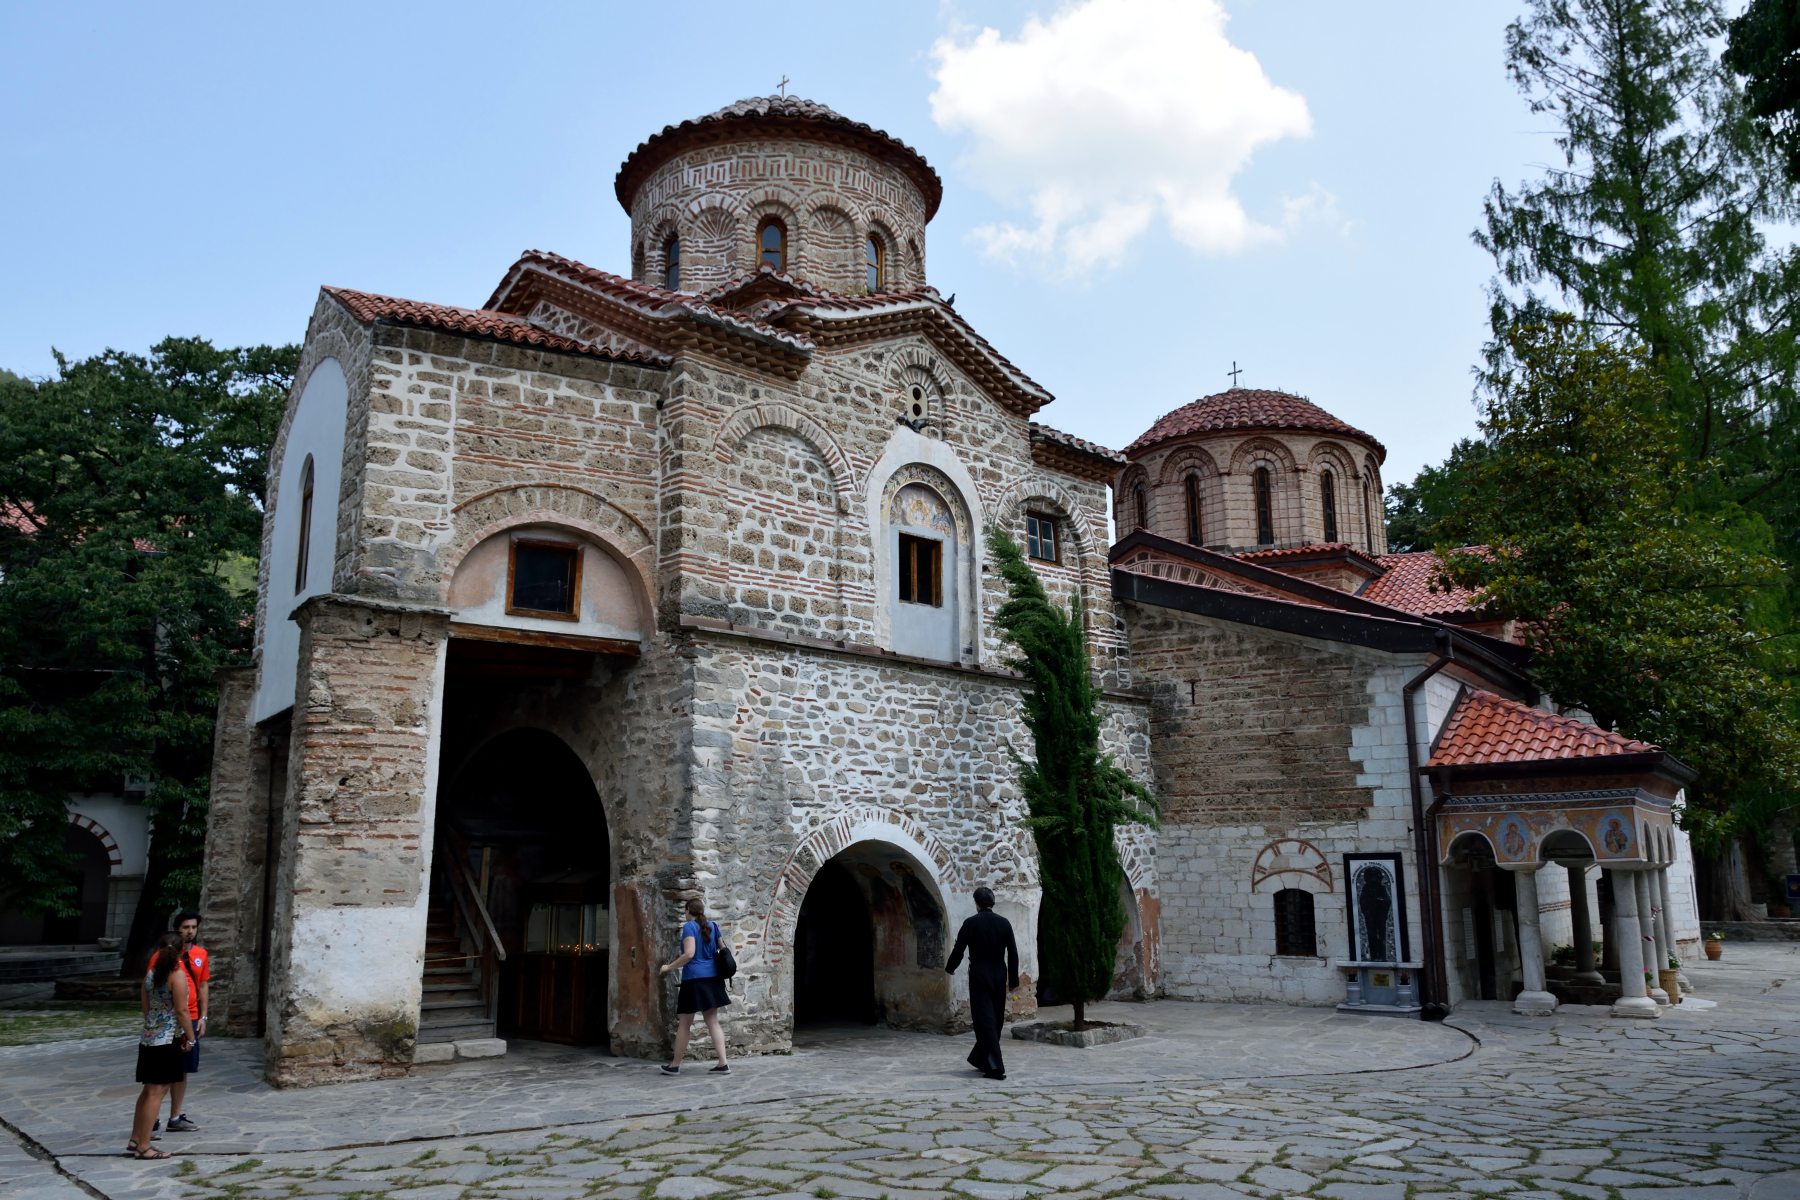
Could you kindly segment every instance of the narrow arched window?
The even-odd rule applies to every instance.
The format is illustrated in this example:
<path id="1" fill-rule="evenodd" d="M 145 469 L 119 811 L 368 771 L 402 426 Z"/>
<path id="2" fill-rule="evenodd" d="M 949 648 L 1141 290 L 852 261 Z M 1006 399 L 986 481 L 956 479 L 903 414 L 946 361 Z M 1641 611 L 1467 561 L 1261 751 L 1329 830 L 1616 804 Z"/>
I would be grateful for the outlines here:
<path id="1" fill-rule="evenodd" d="M 872 235 L 867 238 L 865 248 L 866 272 L 866 283 L 868 291 L 875 292 L 882 288 L 884 281 L 883 276 L 884 256 L 882 247 L 878 238 Z"/>
<path id="2" fill-rule="evenodd" d="M 670 238 L 665 247 L 665 277 L 664 284 L 667 290 L 675 291 L 680 289 L 680 241 L 676 238 Z"/>
<path id="3" fill-rule="evenodd" d="M 1197 476 L 1188 475 L 1184 484 L 1186 507 L 1187 531 L 1187 539 L 1190 544 L 1197 545 L 1202 544 L 1202 519 L 1200 481 Z"/>
<path id="4" fill-rule="evenodd" d="M 1134 491 L 1135 523 L 1135 528 L 1147 528 L 1148 523 L 1147 516 L 1147 494 L 1144 486 L 1140 484 Z"/>
<path id="5" fill-rule="evenodd" d="M 299 526 L 294 592 L 297 596 L 305 590 L 308 572 L 310 544 L 312 533 L 312 514 L 315 486 L 315 474 L 313 457 L 308 455 L 303 464 L 300 486 L 300 503 Z"/>
<path id="6" fill-rule="evenodd" d="M 1328 543 L 1336 543 L 1338 539 L 1338 526 L 1334 482 L 1334 476 L 1329 470 L 1320 475 L 1320 487 L 1324 526 L 1324 540 Z"/>
<path id="7" fill-rule="evenodd" d="M 1273 529 L 1270 474 L 1268 468 L 1260 467 L 1254 471 L 1254 494 L 1257 525 L 1257 540 L 1259 545 L 1273 545 L 1275 539 Z"/>
<path id="8" fill-rule="evenodd" d="M 1276 937 L 1276 954 L 1283 956 L 1316 956 L 1318 952 L 1313 894 L 1299 889 L 1282 889 L 1274 894 Z"/>
<path id="9" fill-rule="evenodd" d="M 1374 503 L 1371 499 L 1371 487 L 1369 481 L 1365 478 L 1362 489 L 1366 546 L 1369 553 L 1374 554 L 1372 515 Z"/>
<path id="10" fill-rule="evenodd" d="M 770 267 L 779 272 L 786 271 L 786 231 L 784 226 L 778 219 L 768 218 L 759 226 L 758 241 L 760 254 L 759 263 Z"/>

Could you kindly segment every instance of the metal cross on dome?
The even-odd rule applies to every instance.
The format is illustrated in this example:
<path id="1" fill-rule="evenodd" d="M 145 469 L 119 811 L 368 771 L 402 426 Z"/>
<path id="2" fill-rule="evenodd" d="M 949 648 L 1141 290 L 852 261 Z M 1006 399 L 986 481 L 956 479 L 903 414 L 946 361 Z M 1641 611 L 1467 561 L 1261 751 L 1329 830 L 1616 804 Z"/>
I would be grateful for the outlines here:
<path id="1" fill-rule="evenodd" d="M 788 77 L 784 74 L 778 86 L 781 95 L 785 98 L 785 88 L 789 85 L 790 81 Z"/>
<path id="2" fill-rule="evenodd" d="M 1242 372 L 1234 360 L 1232 370 L 1227 374 L 1232 378 L 1233 382 L 1232 386 L 1235 388 L 1238 384 L 1238 377 Z"/>

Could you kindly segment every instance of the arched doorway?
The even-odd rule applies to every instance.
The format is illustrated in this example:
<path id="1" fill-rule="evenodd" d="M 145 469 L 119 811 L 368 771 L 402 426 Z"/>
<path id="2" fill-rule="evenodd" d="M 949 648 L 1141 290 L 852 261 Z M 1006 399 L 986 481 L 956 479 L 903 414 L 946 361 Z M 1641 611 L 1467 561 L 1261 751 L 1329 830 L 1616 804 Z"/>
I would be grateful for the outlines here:
<path id="1" fill-rule="evenodd" d="M 949 949 L 948 924 L 943 900 L 929 874 L 909 852 L 888 842 L 864 841 L 848 847 L 821 866 L 803 898 L 794 934 L 794 1011 L 796 1026 L 854 1023 L 929 1029 L 944 1029 L 950 1017 L 951 977 L 943 970 Z"/>
<path id="2" fill-rule="evenodd" d="M 586 765 L 559 737 L 539 728 L 519 728 L 492 738 L 455 772 L 440 801 L 438 852 L 442 869 L 434 870 L 421 1040 L 445 1040 L 432 1031 L 483 1012 L 501 1034 L 576 1044 L 606 1042 L 611 870 L 610 838 L 604 811 Z M 503 961 L 486 947 L 488 921 L 506 953 Z"/>
<path id="3" fill-rule="evenodd" d="M 1460 835 L 1451 845 L 1444 864 L 1444 909 L 1454 951 L 1450 956 L 1449 973 L 1461 986 L 1461 999 L 1511 1000 L 1522 985 L 1517 978 L 1519 967 L 1515 881 L 1511 872 L 1497 867 L 1493 846 L 1479 832 Z"/>

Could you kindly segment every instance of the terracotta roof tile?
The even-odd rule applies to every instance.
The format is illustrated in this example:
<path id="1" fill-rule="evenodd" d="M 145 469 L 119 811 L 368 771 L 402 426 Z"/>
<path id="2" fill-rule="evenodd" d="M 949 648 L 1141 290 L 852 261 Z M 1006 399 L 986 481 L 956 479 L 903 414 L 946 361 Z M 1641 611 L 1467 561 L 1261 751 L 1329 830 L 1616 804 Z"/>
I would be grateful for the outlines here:
<path id="1" fill-rule="evenodd" d="M 1661 749 L 1572 718 L 1547 713 L 1483 690 L 1471 691 L 1450 718 L 1426 766 L 1451 766 L 1508 762 L 1550 761 L 1648 753 Z"/>
<path id="2" fill-rule="evenodd" d="M 488 310 L 469 309 L 420 302 L 328 286 L 321 289 L 344 304 L 359 321 L 368 322 L 379 320 L 493 338 L 500 341 L 554 351 L 584 354 L 608 359 L 662 365 L 668 361 L 633 352 L 614 351 L 546 331 L 520 317 Z"/>
<path id="3" fill-rule="evenodd" d="M 1049 442 L 1079 453 L 1112 462 L 1121 467 L 1128 463 L 1123 454 L 1096 443 L 1082 439 L 1031 420 L 1028 424 L 1030 440 Z"/>
<path id="4" fill-rule="evenodd" d="M 1423 615 L 1440 615 L 1475 611 L 1480 608 L 1476 593 L 1462 587 L 1433 591 L 1432 586 L 1442 564 L 1432 550 L 1380 555 L 1377 560 L 1385 570 L 1384 574 L 1371 581 L 1359 594 L 1363 599 Z"/>
<path id="5" fill-rule="evenodd" d="M 1233 556 L 1241 559 L 1261 563 L 1280 563 L 1297 559 L 1311 559 L 1341 556 L 1349 557 L 1367 564 L 1371 569 L 1384 563 L 1384 558 L 1369 555 L 1347 542 L 1317 543 L 1287 548 L 1241 552 Z"/>
<path id="6" fill-rule="evenodd" d="M 622 164 L 615 181 L 615 192 L 622 206 L 629 211 L 632 197 L 643 178 L 676 152 L 687 137 L 703 136 L 719 126 L 740 122 L 755 122 L 803 129 L 809 126 L 836 134 L 833 140 L 847 140 L 898 166 L 920 189 L 926 201 L 926 221 L 934 216 L 942 200 L 942 181 L 920 153 L 890 134 L 844 116 L 821 104 L 795 96 L 747 97 L 711 113 L 668 126 L 639 145 Z"/>
<path id="7" fill-rule="evenodd" d="M 1125 450 L 1127 456 L 1170 438 L 1221 430 L 1256 428 L 1317 431 L 1354 437 L 1375 448 L 1380 458 L 1385 460 L 1385 448 L 1376 439 L 1336 418 L 1306 399 L 1283 392 L 1259 389 L 1237 388 L 1202 398 L 1165 415 Z"/>

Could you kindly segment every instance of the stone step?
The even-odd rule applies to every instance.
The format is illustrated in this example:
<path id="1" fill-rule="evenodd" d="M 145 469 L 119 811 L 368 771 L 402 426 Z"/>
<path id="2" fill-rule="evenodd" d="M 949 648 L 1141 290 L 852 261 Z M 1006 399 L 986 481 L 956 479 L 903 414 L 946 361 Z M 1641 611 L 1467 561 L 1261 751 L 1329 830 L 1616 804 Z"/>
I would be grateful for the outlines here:
<path id="1" fill-rule="evenodd" d="M 460 1000 L 437 1000 L 422 1002 L 421 1007 L 422 1013 L 475 1008 L 485 1010 L 487 1001 L 477 998 Z"/>
<path id="2" fill-rule="evenodd" d="M 10 953 L 0 958 L 0 984 L 54 979 L 63 976 L 118 973 L 123 961 L 121 953 L 93 950 L 74 952 L 64 948 L 53 948 L 48 954 Z"/>
<path id="3" fill-rule="evenodd" d="M 421 1027 L 415 1040 L 422 1045 L 494 1037 L 495 1022 L 487 1020 L 437 1025 L 426 1025 Z"/>

